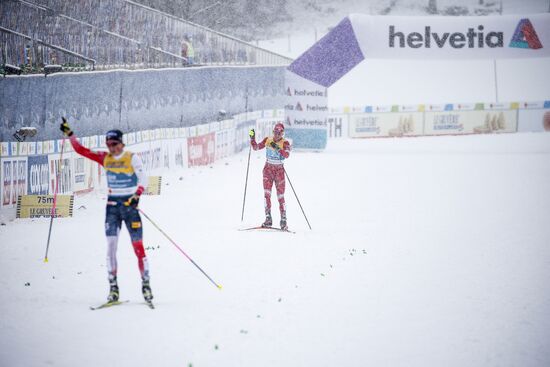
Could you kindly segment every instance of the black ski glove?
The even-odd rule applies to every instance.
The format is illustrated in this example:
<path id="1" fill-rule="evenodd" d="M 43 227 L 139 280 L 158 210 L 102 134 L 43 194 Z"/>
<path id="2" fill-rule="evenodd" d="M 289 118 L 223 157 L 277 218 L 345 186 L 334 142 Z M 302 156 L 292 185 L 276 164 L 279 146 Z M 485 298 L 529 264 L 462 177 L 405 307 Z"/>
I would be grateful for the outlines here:
<path id="1" fill-rule="evenodd" d="M 130 206 L 136 209 L 138 207 L 139 203 L 140 195 L 136 194 L 134 194 L 123 204 L 126 206 Z"/>
<path id="2" fill-rule="evenodd" d="M 62 117 L 62 122 L 60 126 L 60 130 L 62 131 L 65 136 L 69 137 L 73 135 L 73 133 L 65 117 Z"/>

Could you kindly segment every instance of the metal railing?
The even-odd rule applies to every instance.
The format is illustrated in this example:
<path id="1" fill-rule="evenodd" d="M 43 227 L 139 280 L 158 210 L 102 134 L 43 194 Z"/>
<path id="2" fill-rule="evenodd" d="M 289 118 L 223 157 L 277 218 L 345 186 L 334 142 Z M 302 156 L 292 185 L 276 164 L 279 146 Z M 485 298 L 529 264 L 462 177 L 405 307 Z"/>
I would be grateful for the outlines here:
<path id="1" fill-rule="evenodd" d="M 2 63 L 3 74 L 7 73 L 6 65 L 11 65 L 19 68 L 21 72 L 28 73 L 40 73 L 44 72 L 44 66 L 49 65 L 59 65 L 65 68 L 65 70 L 94 70 L 96 61 L 93 59 L 56 45 L 53 45 L 32 37 L 0 26 L 0 44 Z M 17 52 L 8 52 L 10 51 L 19 51 Z"/>
<path id="2" fill-rule="evenodd" d="M 46 6 L 57 12 L 93 25 L 105 30 L 134 39 L 146 45 L 177 55 L 189 57 L 182 49 L 184 42 L 190 43 L 195 53 L 190 63 L 219 65 L 224 64 L 272 65 L 289 65 L 293 60 L 250 44 L 238 39 L 209 29 L 174 16 L 129 0 L 27 0 L 39 5 Z"/>
<path id="3" fill-rule="evenodd" d="M 24 34 L 52 45 L 57 45 L 62 48 L 96 60 L 95 67 L 99 69 L 126 68 L 175 67 L 185 63 L 186 59 L 182 57 L 158 48 L 149 47 L 131 38 L 112 32 L 60 13 L 46 7 L 23 0 L 13 0 L 2 4 L 2 14 L 0 14 L 0 24 L 15 32 Z M 20 50 L 27 49 L 32 45 L 26 44 L 21 48 L 19 44 L 14 48 L 8 47 L 7 51 L 8 59 L 21 59 L 20 54 L 25 54 Z M 51 52 L 43 56 L 45 63 L 50 63 L 61 57 L 55 52 Z M 28 57 L 22 62 L 27 64 Z"/>

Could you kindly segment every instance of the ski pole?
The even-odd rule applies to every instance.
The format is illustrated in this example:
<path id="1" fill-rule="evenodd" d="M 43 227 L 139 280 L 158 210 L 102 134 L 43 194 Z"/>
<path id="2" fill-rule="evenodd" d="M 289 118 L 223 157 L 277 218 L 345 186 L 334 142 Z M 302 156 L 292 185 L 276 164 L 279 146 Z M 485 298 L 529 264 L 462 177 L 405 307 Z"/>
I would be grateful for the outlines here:
<path id="1" fill-rule="evenodd" d="M 311 229 L 312 229 L 310 224 L 304 211 L 297 195 L 292 184 L 288 175 L 285 168 L 283 167 L 284 172 L 288 180 L 294 194 L 300 207 L 308 225 L 311 231 Z"/>
<path id="2" fill-rule="evenodd" d="M 138 207 L 138 211 L 145 216 L 145 218 L 166 237 L 184 256 L 213 283 L 217 288 L 221 290 L 222 289 L 221 285 L 219 285 L 201 268 L 170 238 L 153 220 L 148 216 L 139 208 Z"/>
<path id="3" fill-rule="evenodd" d="M 244 217 L 245 202 L 247 189 L 247 185 L 249 170 L 250 159 L 251 153 L 251 146 L 249 146 L 248 160 L 247 164 L 247 168 L 246 175 L 244 192 L 243 201 L 242 211 L 241 222 L 243 221 Z"/>
<path id="4" fill-rule="evenodd" d="M 53 222 L 55 215 L 57 195 L 60 175 L 62 168 L 62 161 L 66 137 L 65 139 L 65 135 L 62 140 L 62 144 L 57 173 L 56 177 L 56 181 L 55 185 L 53 203 L 51 213 L 51 218 L 50 222 L 48 235 L 47 244 L 45 255 L 44 262 L 48 262 L 48 254 L 50 241 Z"/>
<path id="5" fill-rule="evenodd" d="M 243 205 L 242 209 L 241 222 L 243 221 L 244 217 L 245 201 L 246 197 L 247 185 L 249 169 L 251 150 L 251 145 L 249 145 L 249 152 L 248 156 L 247 169 L 245 182 L 245 186 L 243 200 Z M 248 86 L 246 86 L 245 91 L 245 120 L 248 121 Z"/>

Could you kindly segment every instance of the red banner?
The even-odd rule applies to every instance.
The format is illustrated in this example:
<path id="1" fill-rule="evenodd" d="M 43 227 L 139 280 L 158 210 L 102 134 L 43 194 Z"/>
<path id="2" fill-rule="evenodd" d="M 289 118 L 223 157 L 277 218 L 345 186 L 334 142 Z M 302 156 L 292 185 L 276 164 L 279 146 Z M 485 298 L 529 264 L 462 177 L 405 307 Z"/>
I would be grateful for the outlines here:
<path id="1" fill-rule="evenodd" d="M 188 163 L 189 167 L 194 166 L 206 165 L 214 162 L 215 156 L 215 133 L 210 133 L 202 136 L 188 138 L 187 142 L 188 148 Z"/>

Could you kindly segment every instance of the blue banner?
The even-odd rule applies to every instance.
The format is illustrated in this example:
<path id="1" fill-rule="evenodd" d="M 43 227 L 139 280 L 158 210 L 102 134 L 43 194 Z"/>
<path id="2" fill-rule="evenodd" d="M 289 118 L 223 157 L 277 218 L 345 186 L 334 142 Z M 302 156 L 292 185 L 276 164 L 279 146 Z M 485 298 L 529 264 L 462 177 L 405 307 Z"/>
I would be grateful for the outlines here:
<path id="1" fill-rule="evenodd" d="M 27 193 L 30 195 L 48 195 L 49 180 L 48 157 L 47 155 L 40 155 L 38 156 L 32 156 L 28 157 L 28 170 L 27 175 L 28 179 L 27 188 Z"/>

